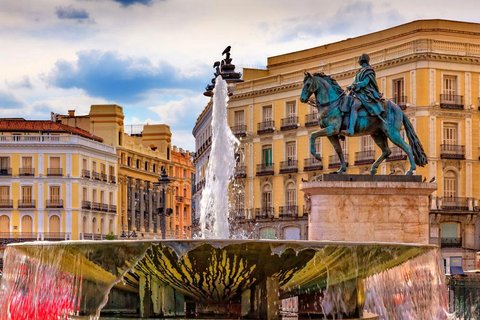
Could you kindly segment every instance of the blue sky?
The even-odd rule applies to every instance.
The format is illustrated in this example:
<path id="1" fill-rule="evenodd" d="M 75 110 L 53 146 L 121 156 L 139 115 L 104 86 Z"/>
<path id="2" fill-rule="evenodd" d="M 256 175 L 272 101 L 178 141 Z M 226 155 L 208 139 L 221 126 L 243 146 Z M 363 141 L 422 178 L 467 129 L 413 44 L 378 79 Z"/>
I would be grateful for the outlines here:
<path id="1" fill-rule="evenodd" d="M 399 1 L 365 0 L 358 1 L 288 0 L 231 0 L 37 0 L 33 1 L 1 0 L 0 5 L 0 39 L 3 47 L 0 53 L 0 117 L 23 117 L 29 119 L 48 119 L 51 112 L 65 113 L 70 109 L 76 109 L 77 114 L 88 113 L 91 104 L 114 103 L 124 106 L 125 124 L 168 123 L 173 131 L 173 144 L 193 151 L 194 141 L 191 132 L 196 118 L 209 100 L 201 94 L 212 77 L 214 61 L 221 59 L 221 53 L 228 44 L 232 46 L 232 58 L 239 71 L 244 67 L 264 67 L 268 56 L 309 48 L 379 30 L 418 19 L 435 18 L 480 22 L 478 1 L 408 0 Z"/>

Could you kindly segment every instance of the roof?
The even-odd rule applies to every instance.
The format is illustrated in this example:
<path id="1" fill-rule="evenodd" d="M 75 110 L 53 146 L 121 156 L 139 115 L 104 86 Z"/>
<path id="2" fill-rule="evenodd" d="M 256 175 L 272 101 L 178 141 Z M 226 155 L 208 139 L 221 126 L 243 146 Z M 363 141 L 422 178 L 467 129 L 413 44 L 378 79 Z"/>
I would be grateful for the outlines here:
<path id="1" fill-rule="evenodd" d="M 86 138 L 94 140 L 99 142 L 103 142 L 103 139 L 99 137 L 94 135 L 87 131 L 79 128 L 66 125 L 58 122 L 54 122 L 49 120 L 36 120 L 14 119 L 0 119 L 0 131 L 5 132 L 23 132 L 62 133 L 67 133 L 80 136 Z"/>

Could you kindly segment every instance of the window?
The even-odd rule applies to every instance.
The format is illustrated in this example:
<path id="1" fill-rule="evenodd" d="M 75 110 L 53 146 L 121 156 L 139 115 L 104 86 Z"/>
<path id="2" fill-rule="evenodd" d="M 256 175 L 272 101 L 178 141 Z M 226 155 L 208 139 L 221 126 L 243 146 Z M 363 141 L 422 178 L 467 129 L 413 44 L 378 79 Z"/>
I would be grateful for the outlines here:
<path id="1" fill-rule="evenodd" d="M 0 157 L 0 170 L 2 174 L 8 172 L 9 169 L 10 171 L 10 157 Z"/>
<path id="2" fill-rule="evenodd" d="M 267 184 L 267 185 L 264 186 L 262 192 L 262 199 L 261 197 L 262 204 L 262 208 L 266 209 L 267 208 L 271 208 L 272 206 L 272 195 L 271 186 Z"/>
<path id="3" fill-rule="evenodd" d="M 444 180 L 444 197 L 447 198 L 446 200 L 448 201 L 448 198 L 452 198 L 456 197 L 458 193 L 458 189 L 457 176 L 455 172 L 450 170 L 446 172 L 445 171 Z"/>
<path id="4" fill-rule="evenodd" d="M 262 110 L 263 121 L 269 121 L 273 120 L 272 106 L 264 106 Z"/>
<path id="5" fill-rule="evenodd" d="M 21 187 L 22 195 L 22 202 L 24 203 L 28 203 L 32 202 L 32 194 L 33 194 L 32 190 L 32 186 L 23 186 Z"/>
<path id="6" fill-rule="evenodd" d="M 394 102 L 398 104 L 398 103 L 403 102 L 405 94 L 404 91 L 404 80 L 403 78 L 401 79 L 395 79 L 392 81 L 392 85 L 393 97 Z"/>
<path id="7" fill-rule="evenodd" d="M 96 161 L 92 161 L 92 171 L 95 172 L 97 171 L 97 165 Z"/>
<path id="8" fill-rule="evenodd" d="M 22 168 L 26 169 L 30 169 L 32 168 L 33 160 L 32 162 L 32 157 L 22 157 Z"/>
<path id="9" fill-rule="evenodd" d="M 449 75 L 445 75 L 443 78 L 443 93 L 446 97 L 447 100 L 454 100 L 454 96 L 456 95 L 457 89 L 457 77 L 455 76 Z"/>
<path id="10" fill-rule="evenodd" d="M 153 163 L 152 170 L 155 174 L 157 170 L 156 169 L 157 167 L 155 163 L 154 165 Z"/>
<path id="11" fill-rule="evenodd" d="M 50 157 L 50 168 L 55 169 L 59 169 L 60 167 L 60 157 Z"/>
<path id="12" fill-rule="evenodd" d="M 234 111 L 234 125 L 236 126 L 240 125 L 244 125 L 245 124 L 244 111 L 245 110 Z"/>
<path id="13" fill-rule="evenodd" d="M 286 116 L 289 117 L 296 117 L 297 114 L 296 109 L 296 103 L 295 101 L 291 101 L 286 103 Z"/>
<path id="14" fill-rule="evenodd" d="M 4 233 L 3 234 L 11 232 L 10 231 L 10 218 L 8 217 L 9 216 L 4 215 L 0 216 L 0 233 Z"/>
<path id="15" fill-rule="evenodd" d="M 287 142 L 286 145 L 286 160 L 296 160 L 296 142 L 294 141 L 290 142 Z"/>
<path id="16" fill-rule="evenodd" d="M 83 187 L 82 190 L 82 201 L 88 201 L 88 192 L 86 187 Z"/>
<path id="17" fill-rule="evenodd" d="M 50 200 L 54 202 L 56 202 L 60 200 L 60 186 L 50 186 L 49 190 L 50 192 Z"/>
<path id="18" fill-rule="evenodd" d="M 360 141 L 361 143 L 361 151 L 369 151 L 374 150 L 374 142 L 371 136 L 362 136 Z"/>
<path id="19" fill-rule="evenodd" d="M 49 219 L 49 232 L 52 233 L 60 233 L 60 218 L 56 215 L 52 215 Z"/>
<path id="20" fill-rule="evenodd" d="M 92 192 L 92 202 L 97 202 L 97 194 L 96 189 L 93 189 Z"/>
<path id="21" fill-rule="evenodd" d="M 276 232 L 277 231 L 273 228 L 263 228 L 261 229 L 260 230 L 260 239 L 277 239 Z"/>
<path id="22" fill-rule="evenodd" d="M 104 204 L 105 202 L 105 196 L 104 198 L 105 192 L 103 191 L 104 190 L 100 191 L 100 203 Z"/>
<path id="23" fill-rule="evenodd" d="M 103 163 L 101 163 L 100 168 L 101 166 L 100 170 L 101 174 L 106 174 L 106 165 Z"/>
<path id="24" fill-rule="evenodd" d="M 267 145 L 262 147 L 262 164 L 269 166 L 270 166 L 273 164 L 272 153 L 272 149 L 271 145 Z"/>
<path id="25" fill-rule="evenodd" d="M 284 239 L 289 240 L 300 240 L 300 228 L 296 227 L 287 227 L 283 229 L 284 237 Z"/>
<path id="26" fill-rule="evenodd" d="M 147 171 L 149 170 L 149 164 L 150 163 L 146 162 L 144 164 L 144 170 Z"/>
<path id="27" fill-rule="evenodd" d="M 286 189 L 286 206 L 289 207 L 296 206 L 297 201 L 296 196 L 296 188 L 294 183 L 291 182 L 287 184 Z"/>
<path id="28" fill-rule="evenodd" d="M 130 166 L 132 165 L 132 159 L 133 158 L 129 157 L 127 159 L 127 165 Z"/>
<path id="29" fill-rule="evenodd" d="M 115 176 L 115 170 L 114 166 L 109 166 L 109 174 L 112 178 L 113 177 Z"/>
<path id="30" fill-rule="evenodd" d="M 22 217 L 21 222 L 21 229 L 22 233 L 32 233 L 33 231 L 33 226 L 32 219 L 30 216 L 26 215 Z"/>
<path id="31" fill-rule="evenodd" d="M 0 186 L 0 202 L 4 203 L 10 200 L 10 187 L 8 186 Z"/>
<path id="32" fill-rule="evenodd" d="M 82 170 L 88 170 L 88 160 L 86 159 L 82 159 Z"/>
<path id="33" fill-rule="evenodd" d="M 114 203 L 113 192 L 109 192 L 109 205 L 113 205 Z"/>
<path id="34" fill-rule="evenodd" d="M 136 168 L 140 168 L 140 161 L 138 158 L 136 161 Z"/>
<path id="35" fill-rule="evenodd" d="M 88 222 L 87 221 L 87 217 L 84 216 L 82 222 L 82 231 L 83 233 L 87 233 L 87 226 Z"/>
<path id="36" fill-rule="evenodd" d="M 458 143 L 458 135 L 457 124 L 455 123 L 444 123 L 443 130 L 443 144 L 450 145 L 457 145 Z"/>

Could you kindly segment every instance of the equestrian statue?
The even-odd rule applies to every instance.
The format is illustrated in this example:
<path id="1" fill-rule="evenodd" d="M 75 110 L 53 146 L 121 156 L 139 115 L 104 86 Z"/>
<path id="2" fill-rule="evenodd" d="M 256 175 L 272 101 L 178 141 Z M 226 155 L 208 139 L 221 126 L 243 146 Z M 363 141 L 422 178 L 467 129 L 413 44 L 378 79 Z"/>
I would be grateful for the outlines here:
<path id="1" fill-rule="evenodd" d="M 362 54 L 359 59 L 360 68 L 357 72 L 353 83 L 344 91 L 333 78 L 323 73 L 305 74 L 300 100 L 304 103 L 308 103 L 316 107 L 318 111 L 318 122 L 321 129 L 312 133 L 310 137 L 310 152 L 317 160 L 321 161 L 321 155 L 316 152 L 315 145 L 316 139 L 323 136 L 327 137 L 333 146 L 340 160 L 340 169 L 335 173 L 344 173 L 346 169 L 346 164 L 340 142 L 344 137 L 370 135 L 383 153 L 372 165 L 370 171 L 372 175 L 376 174 L 378 167 L 391 153 L 388 143 L 388 139 L 403 150 L 408 156 L 410 167 L 406 174 L 411 176 L 418 165 L 424 167 L 427 163 L 427 157 L 411 123 L 400 107 L 390 100 L 385 100 L 379 92 L 374 70 L 369 64 L 369 58 L 368 54 Z M 409 144 L 404 141 L 400 133 L 403 124 Z M 314 101 L 309 100 L 312 94 L 316 97 Z"/>

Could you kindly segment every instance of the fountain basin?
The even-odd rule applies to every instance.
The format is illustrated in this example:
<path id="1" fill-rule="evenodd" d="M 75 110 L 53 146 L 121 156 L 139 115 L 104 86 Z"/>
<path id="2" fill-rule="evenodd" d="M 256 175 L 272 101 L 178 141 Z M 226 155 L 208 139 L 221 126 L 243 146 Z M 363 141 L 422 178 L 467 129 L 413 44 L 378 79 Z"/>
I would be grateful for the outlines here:
<path id="1" fill-rule="evenodd" d="M 231 306 L 218 312 L 227 313 L 249 314 L 260 318 L 278 314 L 280 299 L 296 296 L 308 301 L 315 299 L 315 295 L 325 296 L 325 288 L 340 290 L 345 307 L 341 312 L 347 317 L 359 317 L 365 296 L 362 287 L 362 280 L 404 263 L 409 260 L 437 250 L 436 246 L 387 243 L 357 243 L 314 241 L 233 240 L 179 240 L 111 241 L 94 241 L 36 242 L 9 245 L 6 249 L 4 275 L 1 286 L 0 310 L 9 310 L 21 307 L 35 312 L 48 305 L 53 314 L 84 314 L 98 317 L 112 287 L 123 290 L 138 291 L 141 297 L 142 312 L 148 314 L 165 313 L 165 309 L 158 297 L 158 286 L 172 288 L 205 312 L 215 313 L 216 306 Z"/>

